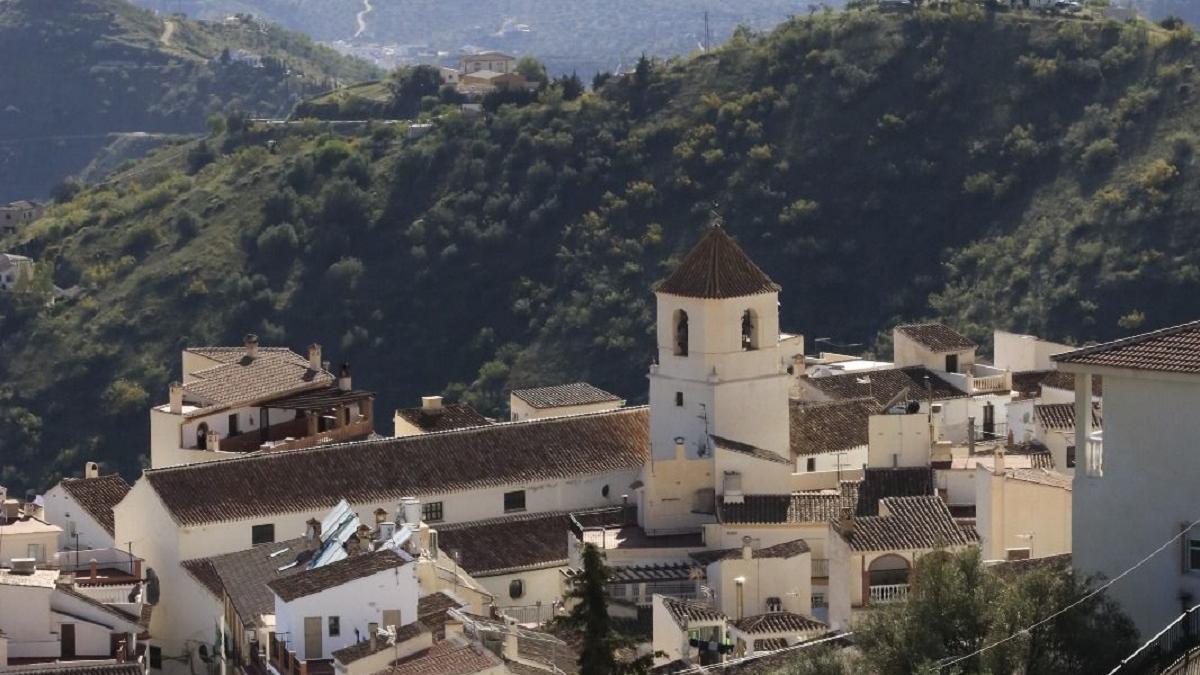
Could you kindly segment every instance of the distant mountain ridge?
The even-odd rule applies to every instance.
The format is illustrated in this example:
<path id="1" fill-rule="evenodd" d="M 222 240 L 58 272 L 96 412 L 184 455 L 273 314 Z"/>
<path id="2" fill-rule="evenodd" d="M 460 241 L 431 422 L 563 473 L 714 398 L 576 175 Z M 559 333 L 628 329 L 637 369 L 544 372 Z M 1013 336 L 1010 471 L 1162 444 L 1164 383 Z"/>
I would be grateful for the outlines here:
<path id="1" fill-rule="evenodd" d="M 85 166 L 113 132 L 201 133 L 209 114 L 238 108 L 258 115 L 286 115 L 296 100 L 328 88 L 340 81 L 367 79 L 378 74 L 370 65 L 338 54 L 302 36 L 259 22 L 202 23 L 157 15 L 122 0 L 2 0 L 0 10 L 0 200 L 44 196 L 51 185 Z"/>

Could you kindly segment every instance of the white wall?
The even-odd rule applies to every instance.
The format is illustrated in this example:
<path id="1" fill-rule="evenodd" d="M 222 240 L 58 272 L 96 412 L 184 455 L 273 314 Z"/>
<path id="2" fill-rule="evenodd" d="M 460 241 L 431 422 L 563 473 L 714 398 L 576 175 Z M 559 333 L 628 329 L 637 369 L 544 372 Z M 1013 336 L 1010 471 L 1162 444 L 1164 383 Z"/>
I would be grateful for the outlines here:
<path id="1" fill-rule="evenodd" d="M 72 496 L 59 483 L 44 494 L 44 516 L 46 521 L 63 529 L 57 539 L 57 550 L 73 549 L 78 541 L 79 548 L 90 549 L 114 548 L 114 539 L 86 510 L 79 506 Z M 69 536 L 73 523 L 78 536 L 77 540 Z"/>
<path id="2" fill-rule="evenodd" d="M 1111 579 L 1181 532 L 1181 525 L 1200 518 L 1195 479 L 1200 473 L 1200 453 L 1196 453 L 1196 411 L 1200 409 L 1200 380 L 1193 376 L 1153 375 L 1145 371 L 1114 371 L 1103 372 L 1104 401 L 1103 477 L 1091 477 L 1083 468 L 1075 474 L 1073 516 L 1073 563 L 1084 573 L 1101 573 Z M 1124 607 L 1144 636 L 1152 635 L 1181 612 L 1179 595 L 1186 592 L 1200 600 L 1200 574 L 1181 571 L 1182 546 L 1173 544 L 1109 590 L 1110 595 Z M 1190 536 L 1200 539 L 1200 530 Z M 1079 465 L 1085 465 L 1082 451 Z"/>
<path id="3" fill-rule="evenodd" d="M 59 636 L 53 633 L 53 622 L 50 610 L 50 597 L 53 589 L 49 588 L 0 585 L 0 631 L 8 637 L 8 653 L 10 658 L 49 657 L 57 658 L 60 654 Z"/>
<path id="4" fill-rule="evenodd" d="M 931 435 L 931 426 L 927 414 L 916 413 L 912 414 L 875 415 L 869 416 L 868 433 L 869 439 L 868 466 L 874 468 L 911 467 L 924 467 L 930 465 Z"/>
<path id="5" fill-rule="evenodd" d="M 543 612 L 548 616 L 552 604 L 563 598 L 562 573 L 567 566 L 560 566 L 489 576 L 472 576 L 488 592 L 494 596 L 494 605 L 501 608 L 535 605 L 541 602 L 544 608 Z M 523 581 L 524 593 L 520 598 L 511 598 L 510 593 L 510 585 L 513 580 Z"/>
<path id="6" fill-rule="evenodd" d="M 657 654 L 662 653 L 655 656 L 655 664 L 659 665 L 680 659 L 684 656 L 688 638 L 686 632 L 682 630 L 674 620 L 670 612 L 663 604 L 661 595 L 655 594 L 652 599 L 652 639 L 653 651 Z"/>
<path id="7" fill-rule="evenodd" d="M 752 536 L 754 548 L 763 548 L 800 539 L 804 539 L 811 549 L 813 559 L 826 558 L 826 543 L 829 533 L 829 523 L 793 524 L 721 524 L 715 523 L 704 526 L 705 541 L 707 549 L 720 549 L 737 548 L 742 546 L 742 536 Z"/>
<path id="8" fill-rule="evenodd" d="M 975 469 L 977 516 L 976 521 L 981 540 L 981 549 L 985 559 L 1004 560 L 1008 549 L 1029 548 L 1031 557 L 1037 558 L 1071 552 L 1071 491 L 1062 488 L 1011 479 L 1005 475 L 998 476 L 984 466 Z"/>
<path id="9" fill-rule="evenodd" d="M 869 452 L 869 445 L 861 445 L 844 451 L 823 453 L 815 455 L 806 455 L 796 456 L 797 473 L 816 473 L 855 470 L 861 470 L 868 462 Z M 808 463 L 809 459 L 813 460 L 814 471 L 808 472 Z"/>
<path id="10" fill-rule="evenodd" d="M 715 603 L 717 608 L 732 619 L 759 614 L 767 612 L 767 597 L 778 597 L 782 602 L 784 610 L 810 616 L 812 584 L 811 567 L 811 554 L 806 552 L 790 558 L 757 558 L 745 559 L 741 557 L 710 563 L 707 568 L 707 583 L 716 593 Z M 739 585 L 741 589 L 742 612 L 738 612 Z"/>
<path id="11" fill-rule="evenodd" d="M 1070 346 L 1041 339 L 1035 336 L 1012 333 L 998 329 L 993 331 L 994 345 L 994 355 L 993 362 L 996 367 L 1016 372 L 1054 369 L 1050 356 L 1072 350 Z"/>
<path id="12" fill-rule="evenodd" d="M 1006 407 L 1005 418 L 1008 430 L 1012 431 L 1012 436 L 1015 442 L 1020 443 L 1034 439 L 1034 429 L 1036 422 L 1034 415 L 1034 405 L 1039 402 L 1038 399 L 1031 399 L 1011 400 Z"/>
<path id="13" fill-rule="evenodd" d="M 303 643 L 305 634 L 304 618 L 316 616 L 321 617 L 322 639 L 322 658 L 330 658 L 333 651 L 355 644 L 355 628 L 361 638 L 367 638 L 369 623 L 375 623 L 383 628 L 382 615 L 384 610 L 399 610 L 402 626 L 417 620 L 418 586 L 413 563 L 351 581 L 334 588 L 286 602 L 275 596 L 276 631 L 279 636 L 287 635 L 288 647 L 302 660 L 307 658 L 306 649 Z M 337 636 L 330 635 L 328 617 L 339 616 L 340 630 Z"/>

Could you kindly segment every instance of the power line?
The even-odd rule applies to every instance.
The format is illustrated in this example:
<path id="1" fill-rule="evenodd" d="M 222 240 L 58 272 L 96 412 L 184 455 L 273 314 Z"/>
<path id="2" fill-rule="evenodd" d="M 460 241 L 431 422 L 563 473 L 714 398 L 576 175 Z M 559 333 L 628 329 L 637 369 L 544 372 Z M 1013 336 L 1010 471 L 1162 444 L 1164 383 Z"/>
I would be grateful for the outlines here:
<path id="1" fill-rule="evenodd" d="M 1078 600 L 1045 618 L 1004 638 L 992 643 L 964 656 L 958 657 L 948 661 L 944 661 L 936 666 L 937 671 L 979 655 L 1020 636 L 1025 635 L 1089 600 L 1113 585 L 1140 567 L 1169 546 L 1193 528 L 1200 524 L 1200 520 L 1196 520 L 1132 566 L 1126 569 L 1109 581 L 1083 596 Z"/>
<path id="2" fill-rule="evenodd" d="M 768 652 L 743 657 L 705 666 L 701 665 L 693 666 L 684 670 L 676 671 L 675 675 L 687 675 L 693 673 L 705 673 L 717 670 L 767 657 L 807 648 L 829 642 L 844 639 L 853 635 L 852 631 L 797 644 Z"/>

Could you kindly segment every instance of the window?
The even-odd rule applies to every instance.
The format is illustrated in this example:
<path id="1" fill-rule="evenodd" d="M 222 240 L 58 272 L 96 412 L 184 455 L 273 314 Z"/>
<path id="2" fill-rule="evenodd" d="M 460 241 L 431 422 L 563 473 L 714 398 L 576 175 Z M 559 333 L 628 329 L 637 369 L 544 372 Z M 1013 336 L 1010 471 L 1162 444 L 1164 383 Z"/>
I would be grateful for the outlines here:
<path id="1" fill-rule="evenodd" d="M 809 457 L 806 461 L 806 470 L 809 472 L 814 472 L 816 469 L 816 462 L 815 458 Z"/>
<path id="2" fill-rule="evenodd" d="M 1074 445 L 1066 447 L 1066 466 L 1069 468 L 1074 468 L 1076 465 L 1076 449 Z"/>
<path id="3" fill-rule="evenodd" d="M 674 323 L 675 331 L 674 349 L 677 356 L 688 356 L 688 316 L 686 312 L 682 310 L 677 310 L 675 314 L 675 319 Z"/>
<path id="4" fill-rule="evenodd" d="M 1009 549 L 1006 549 L 1006 560 L 1011 561 L 1028 560 L 1031 556 L 1031 550 L 1028 548 L 1013 548 Z"/>
<path id="5" fill-rule="evenodd" d="M 273 524 L 252 525 L 252 545 L 271 543 L 275 541 L 274 526 Z"/>
<path id="6" fill-rule="evenodd" d="M 235 436 L 240 434 L 239 419 L 239 415 L 235 413 L 228 416 L 228 436 Z"/>
<path id="7" fill-rule="evenodd" d="M 945 372 L 952 373 L 958 373 L 958 354 L 948 354 L 945 358 Z"/>
<path id="8" fill-rule="evenodd" d="M 443 502 L 439 501 L 435 502 L 427 502 L 422 505 L 422 519 L 427 522 L 438 522 L 442 521 L 444 516 L 443 509 Z"/>
<path id="9" fill-rule="evenodd" d="M 684 401 L 683 392 L 677 391 L 675 394 L 675 404 L 677 407 L 681 407 L 684 405 Z"/>
<path id="10" fill-rule="evenodd" d="M 783 607 L 782 602 L 780 598 L 776 596 L 766 598 L 766 607 L 768 612 L 783 612 Z"/>
<path id="11" fill-rule="evenodd" d="M 757 321 L 755 311 L 748 309 L 743 312 L 741 327 L 741 348 L 745 351 L 754 350 L 758 348 Z"/>
<path id="12" fill-rule="evenodd" d="M 149 646 L 149 664 L 151 669 L 162 669 L 162 655 L 161 648 L 157 646 Z"/>
<path id="13" fill-rule="evenodd" d="M 510 492 L 504 493 L 504 512 L 524 511 L 526 507 L 526 497 L 524 489 Z"/>
<path id="14" fill-rule="evenodd" d="M 1188 549 L 1188 569 L 1191 571 L 1200 571 L 1200 539 L 1190 539 Z"/>
<path id="15" fill-rule="evenodd" d="M 331 637 L 335 637 L 340 635 L 340 616 L 330 616 L 328 619 L 328 635 Z"/>
<path id="16" fill-rule="evenodd" d="M 812 608 L 823 608 L 828 606 L 826 594 L 822 592 L 814 592 L 812 595 Z"/>
<path id="17" fill-rule="evenodd" d="M 520 599 L 524 594 L 524 585 L 522 579 L 514 579 L 510 581 L 509 590 L 509 594 L 511 599 Z"/>

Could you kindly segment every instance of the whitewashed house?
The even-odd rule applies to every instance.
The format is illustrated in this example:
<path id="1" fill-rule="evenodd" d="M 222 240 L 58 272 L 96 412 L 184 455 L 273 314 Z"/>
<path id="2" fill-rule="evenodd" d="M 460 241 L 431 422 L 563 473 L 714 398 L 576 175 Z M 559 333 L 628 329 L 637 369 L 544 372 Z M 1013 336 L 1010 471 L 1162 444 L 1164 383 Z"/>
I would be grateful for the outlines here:
<path id="1" fill-rule="evenodd" d="M 100 475 L 98 464 L 89 461 L 84 468 L 84 478 L 65 478 L 43 495 L 43 516 L 46 521 L 61 528 L 62 532 L 57 543 L 57 551 L 99 549 L 110 549 L 115 548 L 113 508 L 128 492 L 131 486 L 118 474 Z"/>
<path id="2" fill-rule="evenodd" d="M 583 382 L 515 390 L 510 393 L 509 404 L 511 421 L 567 415 L 581 414 L 616 409 L 625 406 L 625 400 L 615 395 Z"/>
<path id="3" fill-rule="evenodd" d="M 1189 528 L 1200 516 L 1200 502 L 1194 482 L 1200 471 L 1200 456 L 1196 452 L 1194 414 L 1200 407 L 1200 323 L 1196 321 L 1061 354 L 1054 357 L 1060 370 L 1075 376 L 1075 441 L 1077 461 L 1073 487 L 1072 564 L 1081 572 L 1114 578 L 1169 541 L 1169 545 L 1107 591 L 1129 613 L 1142 635 L 1152 635 L 1200 598 L 1200 527 Z M 1093 378 L 1104 377 L 1104 433 L 1093 433 Z"/>

